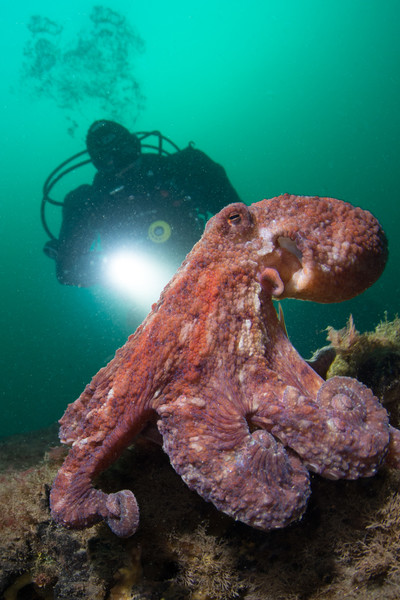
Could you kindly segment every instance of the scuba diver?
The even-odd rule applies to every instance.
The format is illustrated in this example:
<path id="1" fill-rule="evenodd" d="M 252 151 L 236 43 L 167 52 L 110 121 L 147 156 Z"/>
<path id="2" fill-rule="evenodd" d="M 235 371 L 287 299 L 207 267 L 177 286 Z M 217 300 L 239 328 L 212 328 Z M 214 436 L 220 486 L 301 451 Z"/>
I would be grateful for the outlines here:
<path id="1" fill-rule="evenodd" d="M 157 131 L 132 133 L 115 121 L 101 120 L 93 123 L 86 134 L 86 149 L 65 161 L 51 173 L 44 185 L 41 213 L 43 225 L 50 239 L 44 246 L 45 255 L 55 260 L 57 280 L 63 285 L 89 287 L 97 284 L 106 285 L 106 273 L 114 252 L 122 250 L 132 252 L 132 256 L 148 254 L 161 263 L 167 259 L 176 269 L 201 236 L 207 219 L 227 204 L 240 201 L 223 168 L 190 144 L 183 151 Z M 85 184 L 68 193 L 62 203 L 49 198 L 52 188 L 66 173 L 91 162 L 97 170 L 91 185 Z M 52 233 L 47 225 L 45 210 L 48 203 L 62 207 L 62 222 L 58 239 Z M 90 157 L 73 166 L 67 165 L 87 153 Z M 151 137 L 156 138 L 156 145 L 149 143 Z"/>

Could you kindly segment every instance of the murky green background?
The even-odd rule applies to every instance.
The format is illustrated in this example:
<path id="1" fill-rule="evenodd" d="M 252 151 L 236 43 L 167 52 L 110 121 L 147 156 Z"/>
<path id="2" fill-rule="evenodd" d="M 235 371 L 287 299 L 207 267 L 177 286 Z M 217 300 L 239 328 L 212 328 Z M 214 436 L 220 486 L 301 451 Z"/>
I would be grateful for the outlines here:
<path id="1" fill-rule="evenodd" d="M 341 305 L 323 306 L 287 300 L 283 306 L 291 340 L 305 356 L 325 342 L 324 328 L 329 324 L 342 328 L 350 312 L 360 330 L 371 328 L 387 313 L 390 318 L 398 311 L 400 244 L 399 240 L 400 38 L 400 3 L 395 0 L 261 0 L 244 2 L 237 0 L 183 0 L 135 2 L 120 0 L 112 2 L 112 9 L 125 16 L 145 43 L 145 51 L 136 58 L 132 74 L 146 99 L 135 125 L 136 130 L 158 129 L 182 146 L 191 141 L 223 165 L 242 198 L 248 203 L 283 193 L 336 196 L 371 210 L 381 220 L 390 240 L 390 261 L 382 279 L 359 298 Z M 1 313 L 2 359 L 0 407 L 0 436 L 45 427 L 60 417 L 67 403 L 75 399 L 94 373 L 109 360 L 143 316 L 108 293 L 63 287 L 55 280 L 54 265 L 41 251 L 46 238 L 39 219 L 41 187 L 48 173 L 68 156 L 82 149 L 86 127 L 95 119 L 111 115 L 99 111 L 96 100 L 81 93 L 80 105 L 61 108 L 47 86 L 39 97 L 33 93 L 32 81 L 20 79 L 24 49 L 29 38 L 28 23 L 31 14 L 43 15 L 63 25 L 67 43 L 72 44 L 86 26 L 94 3 L 84 0 L 53 2 L 25 0 L 2 8 L 0 43 L 1 47 L 1 197 Z M 133 115 L 120 114 L 120 120 L 129 126 Z M 73 120 L 76 126 L 74 137 L 67 132 Z M 75 72 L 65 73 L 73 86 Z M 74 177 L 65 184 L 73 187 Z"/>

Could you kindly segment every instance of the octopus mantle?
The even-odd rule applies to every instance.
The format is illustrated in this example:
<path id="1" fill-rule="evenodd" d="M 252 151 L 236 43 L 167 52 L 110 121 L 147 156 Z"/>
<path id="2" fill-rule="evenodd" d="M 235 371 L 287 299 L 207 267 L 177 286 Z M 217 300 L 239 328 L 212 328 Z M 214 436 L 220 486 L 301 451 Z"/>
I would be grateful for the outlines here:
<path id="1" fill-rule="evenodd" d="M 327 478 L 355 479 L 374 475 L 384 459 L 399 466 L 400 433 L 389 425 L 387 413 L 369 389 L 354 379 L 336 376 L 325 382 L 299 355 L 291 345 L 277 317 L 272 300 L 289 297 L 322 302 L 338 302 L 352 297 L 370 286 L 380 276 L 387 258 L 386 238 L 376 219 L 368 212 L 335 199 L 285 195 L 248 206 L 239 203 L 228 206 L 210 220 L 200 241 L 196 244 L 143 323 L 109 363 L 94 378 L 61 419 L 60 441 L 72 446 L 51 490 L 51 509 L 54 520 L 67 527 L 82 528 L 104 519 L 118 536 L 131 536 L 139 524 L 139 511 L 134 494 L 127 489 L 108 495 L 91 483 L 145 428 L 157 427 L 171 463 L 190 488 L 234 518 L 264 530 L 282 527 L 303 515 L 310 493 L 309 470 Z"/>

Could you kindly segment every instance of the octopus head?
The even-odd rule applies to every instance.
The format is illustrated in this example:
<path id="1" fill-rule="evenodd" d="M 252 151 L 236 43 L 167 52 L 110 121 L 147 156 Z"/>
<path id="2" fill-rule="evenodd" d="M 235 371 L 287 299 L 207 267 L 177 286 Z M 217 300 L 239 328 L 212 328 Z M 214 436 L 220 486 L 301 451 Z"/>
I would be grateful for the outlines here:
<path id="1" fill-rule="evenodd" d="M 274 297 L 280 299 L 290 297 L 323 303 L 344 301 L 353 297 L 365 290 L 377 280 L 384 269 L 388 254 L 386 237 L 379 223 L 371 213 L 348 203 L 331 198 L 284 195 L 253 204 L 249 207 L 240 203 L 232 204 L 221 211 L 211 222 L 210 227 L 215 227 L 221 239 L 228 237 L 241 241 L 244 255 L 257 262 L 258 277 L 263 288 Z"/>

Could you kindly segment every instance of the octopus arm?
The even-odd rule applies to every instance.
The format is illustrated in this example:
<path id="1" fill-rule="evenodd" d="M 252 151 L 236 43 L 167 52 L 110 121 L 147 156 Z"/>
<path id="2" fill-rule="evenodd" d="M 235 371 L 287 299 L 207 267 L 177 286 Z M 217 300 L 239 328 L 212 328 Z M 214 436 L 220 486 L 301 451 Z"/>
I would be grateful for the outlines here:
<path id="1" fill-rule="evenodd" d="M 164 442 L 163 446 L 174 468 L 190 488 L 198 492 L 205 500 L 210 501 L 218 508 L 234 518 L 254 527 L 266 530 L 282 527 L 301 516 L 305 509 L 310 493 L 308 473 L 297 456 L 291 450 L 287 450 L 267 431 L 250 432 L 244 412 L 222 398 L 218 407 L 199 399 L 180 396 L 174 401 L 157 409 L 160 416 L 158 426 Z M 221 411 L 221 406 L 229 406 L 231 410 Z"/>
<path id="2" fill-rule="evenodd" d="M 109 431 L 107 436 L 93 436 L 76 441 L 70 451 L 53 484 L 50 496 L 50 504 L 52 516 L 58 523 L 70 528 L 80 529 L 98 522 L 104 519 L 115 534 L 121 537 L 131 536 L 136 530 L 139 522 L 139 510 L 134 494 L 129 490 L 123 490 L 113 494 L 107 494 L 93 486 L 93 479 L 121 454 L 124 449 L 143 426 L 147 415 L 143 415 L 143 419 L 122 421 L 117 429 Z"/>
<path id="3" fill-rule="evenodd" d="M 254 417 L 254 422 L 260 426 L 264 426 L 287 447 L 289 447 L 299 455 L 309 469 L 331 479 L 345 478 L 352 479 L 374 475 L 388 450 L 390 437 L 390 431 L 387 413 L 370 390 L 354 379 L 346 377 L 333 377 L 322 384 L 315 398 L 302 393 L 292 386 L 287 386 L 281 400 L 276 399 L 263 406 Z"/>
<path id="4" fill-rule="evenodd" d="M 131 342 L 129 341 L 122 348 L 118 350 L 114 358 L 96 374 L 76 401 L 68 405 L 66 410 L 60 421 L 60 438 L 62 442 L 71 445 L 72 443 L 91 436 L 96 432 L 107 431 L 110 426 L 115 426 L 120 417 L 123 408 L 127 403 L 127 397 L 132 395 L 132 371 L 125 366 L 130 362 Z M 151 382 L 152 373 L 143 373 L 143 381 Z M 140 390 L 138 390 L 136 403 L 140 402 Z"/>
<path id="5" fill-rule="evenodd" d="M 53 484 L 50 496 L 50 505 L 53 518 L 59 523 L 67 527 L 80 529 L 98 522 L 104 519 L 115 534 L 121 537 L 127 537 L 133 534 L 137 528 L 139 520 L 139 509 L 133 493 L 126 489 L 113 494 L 107 494 L 93 487 L 93 479 L 111 464 L 133 440 L 135 436 L 153 420 L 155 414 L 146 403 L 151 383 L 150 376 L 141 390 L 131 389 L 131 373 L 119 365 L 118 357 L 107 366 L 99 372 L 77 401 L 69 406 L 61 421 L 61 441 L 72 446 Z"/>

